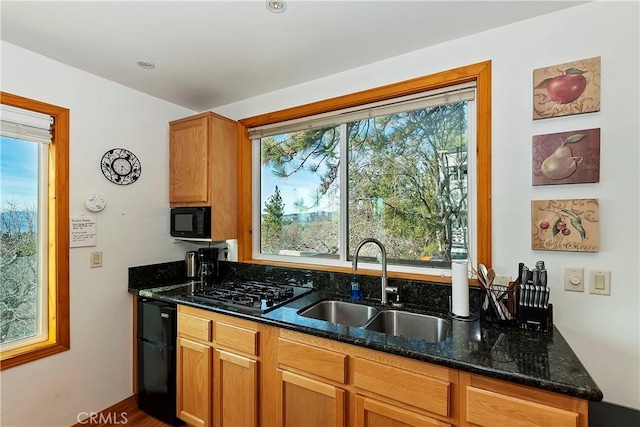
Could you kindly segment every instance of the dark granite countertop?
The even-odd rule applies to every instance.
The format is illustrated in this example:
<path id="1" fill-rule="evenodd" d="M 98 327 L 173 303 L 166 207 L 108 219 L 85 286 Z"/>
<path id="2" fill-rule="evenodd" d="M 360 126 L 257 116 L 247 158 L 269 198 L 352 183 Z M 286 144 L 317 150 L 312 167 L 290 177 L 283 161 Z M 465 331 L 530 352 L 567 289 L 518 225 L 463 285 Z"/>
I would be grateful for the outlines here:
<path id="1" fill-rule="evenodd" d="M 303 309 L 319 301 L 329 299 L 349 300 L 343 295 L 337 294 L 331 290 L 315 290 L 283 306 L 266 313 L 252 313 L 236 308 L 205 302 L 186 296 L 190 284 L 176 280 L 165 281 L 162 286 L 152 287 L 153 277 L 146 275 L 146 280 L 131 280 L 130 274 L 129 292 L 141 296 L 177 303 L 247 319 L 389 353 L 537 388 L 593 401 L 602 401 L 603 394 L 556 327 L 546 334 L 481 321 L 467 322 L 452 319 L 442 310 L 412 310 L 448 318 L 452 325 L 445 340 L 439 343 L 432 343 L 404 338 L 303 317 L 297 314 Z"/>

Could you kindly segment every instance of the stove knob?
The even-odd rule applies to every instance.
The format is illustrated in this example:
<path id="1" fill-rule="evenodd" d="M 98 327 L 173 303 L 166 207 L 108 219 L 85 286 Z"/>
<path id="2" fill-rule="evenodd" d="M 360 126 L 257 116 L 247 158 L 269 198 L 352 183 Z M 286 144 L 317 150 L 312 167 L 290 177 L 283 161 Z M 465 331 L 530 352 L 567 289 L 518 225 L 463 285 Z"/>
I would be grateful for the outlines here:
<path id="1" fill-rule="evenodd" d="M 293 288 L 290 287 L 286 289 L 286 296 L 288 297 L 292 297 L 294 296 L 294 292 Z"/>

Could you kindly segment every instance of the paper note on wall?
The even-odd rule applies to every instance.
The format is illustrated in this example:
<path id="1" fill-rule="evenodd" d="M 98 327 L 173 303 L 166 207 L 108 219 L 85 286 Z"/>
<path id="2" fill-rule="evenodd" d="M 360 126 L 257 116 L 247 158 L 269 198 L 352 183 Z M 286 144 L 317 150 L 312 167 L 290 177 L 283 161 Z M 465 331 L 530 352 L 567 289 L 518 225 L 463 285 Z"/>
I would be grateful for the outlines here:
<path id="1" fill-rule="evenodd" d="M 96 246 L 97 231 L 96 222 L 96 216 L 83 216 L 79 217 L 70 217 L 70 247 L 79 247 Z"/>

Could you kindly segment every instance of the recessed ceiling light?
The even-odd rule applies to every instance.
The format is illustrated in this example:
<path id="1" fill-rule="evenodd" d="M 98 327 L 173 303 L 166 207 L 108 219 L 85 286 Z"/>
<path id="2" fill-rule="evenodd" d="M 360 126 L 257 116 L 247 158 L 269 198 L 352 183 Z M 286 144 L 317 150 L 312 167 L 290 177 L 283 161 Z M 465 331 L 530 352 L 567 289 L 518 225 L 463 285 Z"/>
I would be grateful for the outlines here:
<path id="1" fill-rule="evenodd" d="M 136 62 L 138 66 L 144 69 L 151 69 L 155 68 L 155 64 L 152 62 L 144 60 L 139 60 Z"/>
<path id="2" fill-rule="evenodd" d="M 270 1 L 266 1 L 265 3 L 267 10 L 268 10 L 273 13 L 278 13 L 276 14 L 283 13 L 286 9 L 287 7 L 285 2 L 284 1 L 276 0 L 272 0 Z"/>

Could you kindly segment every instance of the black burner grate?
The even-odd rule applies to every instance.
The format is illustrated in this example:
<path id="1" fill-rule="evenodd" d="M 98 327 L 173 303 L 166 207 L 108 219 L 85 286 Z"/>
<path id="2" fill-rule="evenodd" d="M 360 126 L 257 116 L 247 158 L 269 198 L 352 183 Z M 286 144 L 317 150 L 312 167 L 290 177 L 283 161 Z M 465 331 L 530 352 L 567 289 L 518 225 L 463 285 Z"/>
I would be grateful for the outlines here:
<path id="1" fill-rule="evenodd" d="M 226 305 L 245 308 L 255 311 L 265 312 L 276 308 L 287 303 L 300 296 L 311 291 L 311 289 L 279 283 L 238 280 L 231 280 L 218 283 L 208 283 L 195 286 L 191 295 L 192 297 L 203 300 L 220 303 Z"/>

